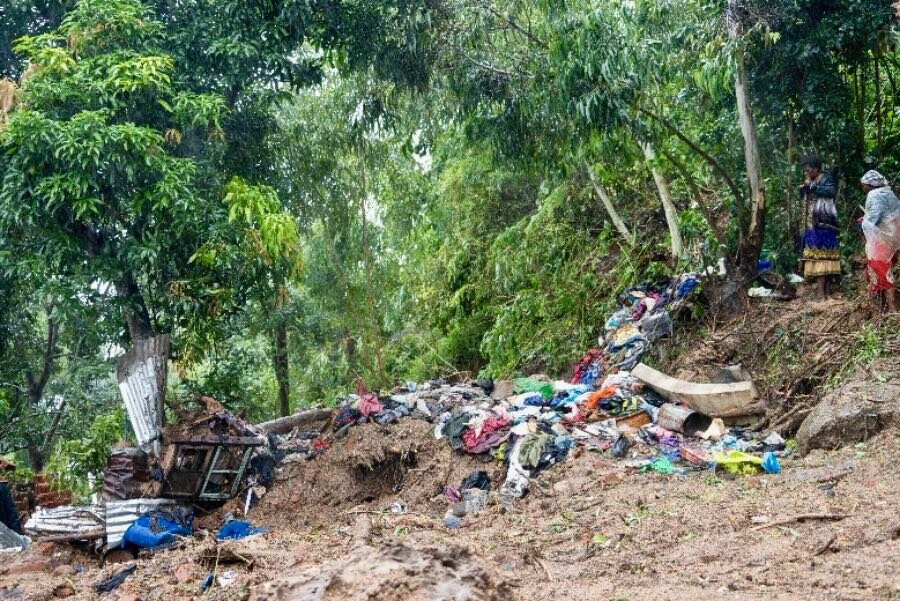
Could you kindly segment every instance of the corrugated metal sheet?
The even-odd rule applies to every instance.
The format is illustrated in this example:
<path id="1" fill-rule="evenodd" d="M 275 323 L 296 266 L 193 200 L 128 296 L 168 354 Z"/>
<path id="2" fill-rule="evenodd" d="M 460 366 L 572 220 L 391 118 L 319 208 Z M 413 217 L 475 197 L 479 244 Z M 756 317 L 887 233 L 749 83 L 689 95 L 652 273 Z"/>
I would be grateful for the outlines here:
<path id="1" fill-rule="evenodd" d="M 138 442 L 143 450 L 160 457 L 160 439 L 163 422 L 163 402 L 165 393 L 167 362 L 170 342 L 168 333 L 153 338 L 140 340 L 117 362 L 117 377 L 119 388 Z"/>
<path id="2" fill-rule="evenodd" d="M 122 501 L 106 501 L 106 532 L 107 550 L 120 545 L 125 532 L 130 525 L 143 514 L 158 509 L 170 509 L 179 505 L 174 499 L 133 499 Z"/>
<path id="3" fill-rule="evenodd" d="M 28 547 L 29 543 L 28 539 L 11 530 L 4 524 L 0 521 L 0 549 L 24 549 Z"/>
<path id="4" fill-rule="evenodd" d="M 103 528 L 105 523 L 105 509 L 102 505 L 76 506 L 69 505 L 53 508 L 38 508 L 25 524 L 24 528 L 27 533 L 37 535 L 54 535 L 88 533 Z"/>
<path id="5" fill-rule="evenodd" d="M 142 450 L 133 448 L 113 449 L 108 460 L 104 475 L 102 490 L 103 498 L 107 500 L 124 500 L 139 497 L 142 484 L 149 482 L 149 475 L 147 463 L 147 456 Z"/>

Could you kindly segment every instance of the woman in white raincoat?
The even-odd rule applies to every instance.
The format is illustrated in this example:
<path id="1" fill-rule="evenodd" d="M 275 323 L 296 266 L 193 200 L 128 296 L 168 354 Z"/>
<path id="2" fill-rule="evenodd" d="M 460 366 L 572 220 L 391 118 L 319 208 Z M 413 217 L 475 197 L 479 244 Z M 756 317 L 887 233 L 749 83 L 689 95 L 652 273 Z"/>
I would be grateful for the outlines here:
<path id="1" fill-rule="evenodd" d="M 873 294 L 883 294 L 887 310 L 894 313 L 897 309 L 896 304 L 895 280 L 893 273 L 893 266 L 900 250 L 900 201 L 891 189 L 886 178 L 876 171 L 872 170 L 867 172 L 861 179 L 862 188 L 867 194 L 864 217 L 860 223 L 866 239 L 866 252 L 867 262 L 866 275 L 869 286 L 869 292 Z"/>

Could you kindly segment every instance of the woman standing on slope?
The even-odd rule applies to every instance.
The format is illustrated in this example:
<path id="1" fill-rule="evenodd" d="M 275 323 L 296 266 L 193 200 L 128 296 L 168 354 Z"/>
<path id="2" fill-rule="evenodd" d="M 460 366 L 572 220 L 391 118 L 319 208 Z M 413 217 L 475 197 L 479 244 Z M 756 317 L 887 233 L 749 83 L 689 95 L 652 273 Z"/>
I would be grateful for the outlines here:
<path id="1" fill-rule="evenodd" d="M 886 178 L 876 171 L 870 170 L 861 179 L 862 188 L 867 194 L 865 206 L 865 214 L 860 223 L 866 239 L 866 255 L 867 259 L 866 274 L 869 292 L 873 294 L 883 294 L 887 310 L 894 313 L 897 309 L 896 302 L 895 282 L 892 269 L 900 248 L 900 201 L 891 189 Z"/>
<path id="2" fill-rule="evenodd" d="M 841 274 L 840 257 L 838 247 L 838 218 L 835 201 L 838 186 L 831 174 L 821 172 L 822 165 L 818 157 L 810 156 L 801 161 L 806 179 L 800 190 L 805 202 L 805 228 L 803 238 L 803 276 L 808 279 L 816 278 L 819 299 L 827 298 L 829 290 L 829 276 Z"/>

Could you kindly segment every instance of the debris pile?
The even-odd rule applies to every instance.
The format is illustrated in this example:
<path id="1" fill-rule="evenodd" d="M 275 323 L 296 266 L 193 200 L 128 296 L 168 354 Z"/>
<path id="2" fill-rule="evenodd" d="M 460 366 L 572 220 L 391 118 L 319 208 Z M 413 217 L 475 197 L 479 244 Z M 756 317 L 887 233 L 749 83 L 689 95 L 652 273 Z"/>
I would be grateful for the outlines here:
<path id="1" fill-rule="evenodd" d="M 265 445 L 266 439 L 250 424 L 228 412 L 214 399 L 202 396 L 196 400 L 204 409 L 182 414 L 174 424 L 163 424 L 163 402 L 169 344 L 167 335 L 137 342 L 120 360 L 117 369 L 120 390 L 139 446 L 113 449 L 108 460 L 102 487 L 102 503 L 86 506 L 49 504 L 39 507 L 25 524 L 25 531 L 46 541 L 65 542 L 92 542 L 96 550 L 107 552 L 120 548 L 158 548 L 172 542 L 175 536 L 191 535 L 194 508 L 220 504 L 242 493 L 253 451 Z"/>
<path id="2" fill-rule="evenodd" d="M 722 469 L 731 473 L 778 472 L 777 454 L 788 452 L 783 441 L 765 440 L 743 427 L 765 408 L 758 402 L 754 384 L 738 366 L 723 370 L 725 382 L 699 384 L 673 379 L 639 362 L 655 342 L 673 331 L 671 312 L 682 309 L 700 284 L 696 274 L 685 274 L 660 287 L 642 286 L 628 290 L 619 298 L 619 307 L 607 321 L 601 348 L 590 350 L 577 367 L 571 382 L 552 381 L 542 375 L 494 382 L 485 379 L 453 384 L 440 380 L 406 384 L 380 396 L 360 385 L 357 391 L 340 402 L 325 433 L 298 429 L 283 435 L 270 435 L 276 460 L 287 462 L 312 460 L 345 435 L 349 428 L 369 422 L 384 426 L 409 419 L 431 423 L 434 437 L 445 442 L 455 451 L 503 463 L 507 474 L 499 490 L 499 501 L 507 507 L 527 493 L 530 479 L 543 470 L 566 459 L 574 448 L 610 453 L 627 467 L 656 472 L 686 474 L 689 469 Z M 450 505 L 444 523 L 455 529 L 463 517 L 486 507 L 491 483 L 486 474 L 477 472 L 457 485 L 449 481 L 443 494 Z"/>

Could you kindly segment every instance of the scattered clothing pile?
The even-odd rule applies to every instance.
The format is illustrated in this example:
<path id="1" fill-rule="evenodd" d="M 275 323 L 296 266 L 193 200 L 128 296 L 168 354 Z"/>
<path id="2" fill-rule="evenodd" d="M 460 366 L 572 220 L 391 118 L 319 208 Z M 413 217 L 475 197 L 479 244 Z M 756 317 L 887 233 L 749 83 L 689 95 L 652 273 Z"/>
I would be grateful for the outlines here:
<path id="1" fill-rule="evenodd" d="M 599 348 L 591 349 L 577 366 L 571 382 L 551 381 L 542 375 L 495 382 L 488 380 L 452 385 L 438 379 L 421 384 L 409 383 L 380 397 L 358 386 L 357 394 L 346 397 L 335 411 L 330 429 L 336 434 L 353 425 L 372 422 L 385 426 L 403 419 L 425 419 L 434 425 L 434 437 L 445 440 L 457 452 L 491 457 L 507 466 L 506 477 L 500 488 L 500 501 L 506 505 L 526 494 L 533 475 L 565 459 L 575 446 L 621 458 L 627 467 L 668 474 L 686 474 L 688 469 L 721 468 L 735 475 L 761 471 L 777 473 L 780 469 L 775 453 L 785 453 L 784 440 L 756 441 L 746 430 L 726 429 L 721 419 L 711 420 L 706 431 L 687 434 L 666 429 L 657 423 L 661 407 L 668 402 L 630 373 L 655 342 L 673 332 L 672 313 L 683 307 L 701 282 L 696 274 L 683 274 L 663 286 L 643 285 L 626 290 L 619 298 L 617 310 L 608 318 Z M 444 521 L 450 528 L 458 527 L 461 517 L 485 504 L 491 483 L 484 472 L 476 472 L 457 486 L 448 485 L 443 494 L 452 505 Z M 301 433 L 284 437 L 279 447 L 309 460 L 327 447 L 330 439 Z M 760 457 L 750 453 L 767 453 Z"/>
<path id="2" fill-rule="evenodd" d="M 653 343 L 673 332 L 672 312 L 681 308 L 700 284 L 699 275 L 689 272 L 675 278 L 665 286 L 642 285 L 628 289 L 619 296 L 617 309 L 606 322 L 604 336 L 599 339 L 600 348 L 591 349 L 582 359 L 576 368 L 572 383 L 592 385 L 599 380 L 604 372 L 609 373 L 615 370 L 631 370 L 637 365 Z"/>

